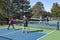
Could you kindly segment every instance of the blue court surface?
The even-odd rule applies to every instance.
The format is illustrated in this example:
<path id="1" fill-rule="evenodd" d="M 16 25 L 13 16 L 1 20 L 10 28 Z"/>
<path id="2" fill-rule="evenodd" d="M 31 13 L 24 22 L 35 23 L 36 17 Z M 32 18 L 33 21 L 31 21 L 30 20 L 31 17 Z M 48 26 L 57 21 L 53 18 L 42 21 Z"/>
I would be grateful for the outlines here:
<path id="1" fill-rule="evenodd" d="M 7 30 L 7 28 L 0 28 L 0 40 L 36 40 L 41 37 L 45 35 L 47 33 L 36 31 L 29 31 L 28 33 L 24 32 L 23 34 L 22 30 L 15 30 L 13 29 Z"/>

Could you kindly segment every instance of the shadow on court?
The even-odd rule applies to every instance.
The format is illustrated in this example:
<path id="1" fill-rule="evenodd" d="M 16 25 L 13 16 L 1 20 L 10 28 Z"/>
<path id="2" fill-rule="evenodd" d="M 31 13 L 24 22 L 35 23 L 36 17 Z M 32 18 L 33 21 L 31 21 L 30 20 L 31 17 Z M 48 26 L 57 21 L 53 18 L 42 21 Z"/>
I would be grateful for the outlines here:
<path id="1" fill-rule="evenodd" d="M 0 36 L 0 40 L 13 40 L 11 39 L 6 37 Z"/>
<path id="2" fill-rule="evenodd" d="M 29 33 L 39 32 L 43 32 L 43 30 L 36 30 L 32 31 L 29 31 Z"/>
<path id="3" fill-rule="evenodd" d="M 13 29 L 16 30 L 22 30 L 22 28 L 18 28 L 20 29 Z"/>

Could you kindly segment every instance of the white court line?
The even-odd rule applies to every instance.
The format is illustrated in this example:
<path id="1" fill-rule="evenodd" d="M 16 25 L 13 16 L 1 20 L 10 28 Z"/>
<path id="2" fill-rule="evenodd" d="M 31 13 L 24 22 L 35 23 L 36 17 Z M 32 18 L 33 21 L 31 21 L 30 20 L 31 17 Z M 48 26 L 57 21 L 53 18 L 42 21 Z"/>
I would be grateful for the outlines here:
<path id="1" fill-rule="evenodd" d="M 1 36 L 7 35 L 13 33 L 19 32 L 20 30 L 16 31 L 3 34 L 0 35 Z"/>
<path id="2" fill-rule="evenodd" d="M 37 39 L 38 40 L 42 39 L 43 38 L 56 31 L 55 29 L 54 31 L 52 31 L 45 35 Z"/>

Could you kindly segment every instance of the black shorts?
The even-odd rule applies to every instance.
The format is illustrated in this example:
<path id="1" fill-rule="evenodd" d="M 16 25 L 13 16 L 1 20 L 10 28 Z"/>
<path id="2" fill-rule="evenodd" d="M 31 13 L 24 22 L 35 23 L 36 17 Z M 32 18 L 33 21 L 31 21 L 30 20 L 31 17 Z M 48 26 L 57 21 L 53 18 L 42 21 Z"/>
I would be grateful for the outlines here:
<path id="1" fill-rule="evenodd" d="M 24 27 L 28 27 L 28 24 L 24 23 Z"/>

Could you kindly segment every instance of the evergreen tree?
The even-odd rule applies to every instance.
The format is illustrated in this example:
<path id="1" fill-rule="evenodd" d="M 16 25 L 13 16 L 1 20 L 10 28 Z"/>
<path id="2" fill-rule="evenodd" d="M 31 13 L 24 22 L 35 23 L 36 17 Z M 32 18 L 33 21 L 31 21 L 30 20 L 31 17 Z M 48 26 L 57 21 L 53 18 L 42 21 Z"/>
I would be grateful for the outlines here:
<path id="1" fill-rule="evenodd" d="M 18 15 L 19 13 L 21 18 L 25 13 L 25 15 L 30 16 L 31 12 L 30 14 L 30 8 L 29 10 L 30 6 L 29 4 L 31 3 L 27 0 L 5 0 L 7 1 L 7 5 L 6 6 L 5 5 L 3 9 L 5 10 L 9 17 L 10 16 L 14 16 L 12 17 L 20 16 Z M 17 15 L 16 16 L 16 14 L 17 14 Z"/>
<path id="2" fill-rule="evenodd" d="M 7 17 L 7 13 L 6 15 L 5 10 L 3 10 L 4 6 L 6 6 L 6 0 L 0 0 L 0 18 L 1 18 Z"/>

